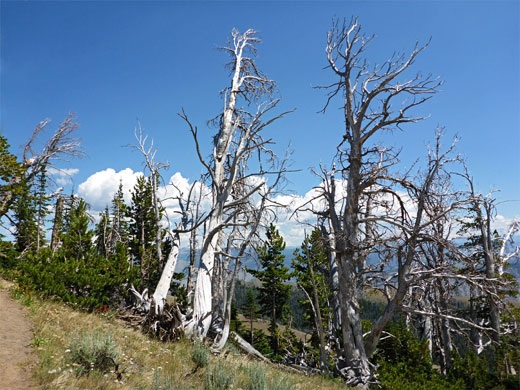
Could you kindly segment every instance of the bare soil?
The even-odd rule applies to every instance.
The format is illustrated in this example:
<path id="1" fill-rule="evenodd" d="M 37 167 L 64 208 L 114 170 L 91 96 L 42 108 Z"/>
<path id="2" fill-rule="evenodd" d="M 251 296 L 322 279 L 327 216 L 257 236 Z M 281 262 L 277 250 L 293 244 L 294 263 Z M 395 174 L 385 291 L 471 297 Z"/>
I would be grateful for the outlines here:
<path id="1" fill-rule="evenodd" d="M 4 289 L 0 289 L 0 388 L 3 390 L 22 390 L 37 389 L 31 378 L 31 371 L 30 366 L 34 363 L 36 358 L 30 346 L 33 336 L 31 328 L 31 324 L 20 304 L 12 300 L 8 291 Z"/>

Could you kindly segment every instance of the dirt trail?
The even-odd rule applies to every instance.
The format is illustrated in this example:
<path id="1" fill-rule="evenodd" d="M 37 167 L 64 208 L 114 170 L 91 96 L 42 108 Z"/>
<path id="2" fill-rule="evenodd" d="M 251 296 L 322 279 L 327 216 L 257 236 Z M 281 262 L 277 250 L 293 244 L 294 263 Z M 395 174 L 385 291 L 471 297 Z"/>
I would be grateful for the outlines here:
<path id="1" fill-rule="evenodd" d="M 29 345 L 32 341 L 33 337 L 31 329 L 31 324 L 19 304 L 11 299 L 8 292 L 4 289 L 0 289 L 0 389 L 5 390 L 22 390 L 37 389 L 32 380 L 29 364 L 34 361 L 35 356 Z"/>

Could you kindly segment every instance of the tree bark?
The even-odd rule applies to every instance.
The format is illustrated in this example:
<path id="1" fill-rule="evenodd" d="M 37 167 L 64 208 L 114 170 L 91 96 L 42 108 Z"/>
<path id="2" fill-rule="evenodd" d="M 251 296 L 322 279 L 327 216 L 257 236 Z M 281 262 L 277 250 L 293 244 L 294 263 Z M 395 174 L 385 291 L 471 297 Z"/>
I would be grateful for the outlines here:
<path id="1" fill-rule="evenodd" d="M 51 238 L 51 242 L 50 247 L 53 253 L 56 252 L 60 244 L 59 235 L 61 228 L 61 224 L 62 220 L 63 212 L 64 197 L 62 195 L 58 195 L 57 200 L 56 198 L 55 215 Z"/>

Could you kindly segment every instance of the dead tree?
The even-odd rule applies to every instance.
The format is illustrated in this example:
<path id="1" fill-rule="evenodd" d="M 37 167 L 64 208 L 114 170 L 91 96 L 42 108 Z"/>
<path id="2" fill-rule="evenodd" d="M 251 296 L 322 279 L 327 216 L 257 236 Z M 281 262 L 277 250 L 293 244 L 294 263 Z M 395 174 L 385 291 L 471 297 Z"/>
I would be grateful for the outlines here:
<path id="1" fill-rule="evenodd" d="M 282 117 L 285 113 L 264 120 L 277 105 L 278 101 L 270 97 L 275 89 L 275 84 L 258 69 L 254 60 L 256 53 L 256 45 L 259 41 L 254 30 L 248 30 L 242 34 L 233 29 L 230 42 L 222 50 L 230 55 L 231 85 L 223 91 L 224 101 L 224 110 L 213 122 L 218 128 L 211 157 L 208 162 L 203 156 L 199 144 L 197 127 L 192 125 L 184 111 L 180 115 L 187 123 L 193 136 L 198 156 L 208 176 L 212 199 L 211 209 L 206 226 L 206 231 L 201 243 L 200 266 L 198 270 L 194 293 L 193 308 L 193 316 L 186 329 L 187 333 L 202 338 L 206 337 L 212 321 L 212 287 L 216 256 L 221 250 L 220 244 L 221 232 L 237 223 L 243 225 L 243 221 L 234 222 L 240 206 L 260 191 L 265 184 L 260 180 L 272 173 L 261 164 L 257 172 L 248 171 L 242 178 L 238 174 L 241 166 L 247 167 L 247 161 L 254 152 L 271 159 L 273 155 L 267 148 L 271 140 L 262 139 L 261 131 L 274 121 Z M 235 191 L 239 182 L 251 181 L 260 179 L 246 194 Z M 248 108 L 255 102 L 260 100 L 267 96 L 267 101 L 258 104 L 256 112 L 249 112 Z"/>
<path id="2" fill-rule="evenodd" d="M 53 253 L 56 252 L 60 244 L 60 238 L 61 226 L 63 218 L 63 213 L 65 197 L 59 193 L 56 199 L 55 210 L 55 215 L 53 225 L 51 238 L 50 247 Z"/>
<path id="3" fill-rule="evenodd" d="M 273 204 L 271 200 L 276 193 L 280 183 L 284 178 L 286 160 L 284 160 L 279 167 L 278 173 L 271 184 L 262 186 L 256 193 L 254 197 L 250 197 L 235 211 L 232 229 L 227 235 L 227 244 L 223 253 L 221 253 L 225 260 L 217 267 L 214 276 L 218 275 L 217 291 L 213 292 L 213 316 L 212 328 L 216 335 L 214 342 L 214 348 L 220 350 L 224 347 L 229 336 L 231 320 L 231 310 L 237 277 L 241 267 L 241 261 L 255 241 L 259 241 L 258 232 L 259 226 L 266 226 L 276 218 L 272 215 L 274 210 L 282 206 Z M 235 191 L 240 191 L 237 198 L 242 198 L 258 185 L 254 182 L 239 180 Z M 244 178 L 246 165 L 242 165 L 240 178 Z"/>
<path id="4" fill-rule="evenodd" d="M 84 155 L 80 148 L 80 140 L 72 136 L 77 129 L 78 124 L 74 122 L 74 114 L 69 114 L 54 133 L 45 143 L 40 152 L 35 150 L 35 144 L 38 138 L 44 131 L 50 122 L 48 118 L 37 125 L 30 139 L 24 147 L 22 164 L 24 169 L 11 177 L 8 184 L 0 195 L 0 218 L 6 215 L 15 199 L 16 186 L 21 184 L 24 181 L 31 183 L 37 175 L 44 170 L 54 166 L 55 161 L 64 160 L 70 157 L 78 157 Z"/>
<path id="5" fill-rule="evenodd" d="M 343 338 L 343 367 L 350 384 L 368 384 L 372 375 L 362 333 L 359 303 L 359 295 L 367 249 L 373 246 L 372 237 L 364 234 L 368 223 L 362 221 L 363 200 L 370 193 L 369 189 L 380 182 L 384 173 L 395 161 L 388 150 L 369 144 L 374 135 L 398 128 L 407 123 L 414 123 L 424 118 L 409 115 L 411 110 L 427 101 L 436 91 L 441 82 L 431 77 L 418 75 L 406 81 L 399 80 L 427 45 L 420 47 L 416 45 L 410 56 L 394 56 L 380 66 L 371 67 L 363 57 L 364 52 L 372 38 L 363 35 L 358 21 L 354 19 L 348 24 L 333 20 L 333 26 L 328 35 L 326 49 L 328 64 L 338 81 L 320 88 L 329 90 L 325 111 L 334 97 L 343 97 L 343 109 L 345 120 L 345 131 L 337 149 L 337 160 L 338 168 L 327 174 L 328 187 L 324 194 L 329 204 L 329 216 L 339 274 L 339 294 L 341 305 L 341 323 Z M 335 174 L 341 175 L 347 185 L 338 210 Z M 399 100 L 400 108 L 396 109 L 392 104 Z"/>
<path id="6" fill-rule="evenodd" d="M 501 236 L 494 230 L 493 225 L 496 214 L 496 200 L 491 193 L 485 196 L 476 192 L 472 178 L 467 170 L 463 175 L 468 184 L 469 200 L 469 211 L 473 218 L 468 225 L 478 237 L 474 254 L 470 254 L 476 261 L 483 260 L 486 278 L 490 280 L 501 280 L 504 284 L 501 289 L 499 284 L 495 284 L 485 296 L 489 309 L 489 325 L 493 330 L 490 341 L 497 345 L 500 341 L 500 337 L 502 333 L 500 317 L 506 306 L 504 299 L 513 286 L 512 282 L 507 283 L 504 277 L 504 266 L 519 253 L 520 247 L 512 247 L 508 252 L 508 246 L 511 246 L 513 236 L 519 227 L 518 222 L 513 222 L 505 233 Z M 483 333 L 479 332 L 474 335 L 473 340 L 477 353 L 481 353 L 485 344 L 482 339 Z"/>
<path id="7" fill-rule="evenodd" d="M 154 142 L 152 138 L 149 146 L 147 145 L 148 135 L 143 135 L 141 124 L 139 123 L 135 130 L 135 136 L 137 144 L 131 146 L 141 153 L 144 158 L 146 167 L 150 173 L 149 179 L 152 192 L 152 204 L 154 212 L 155 222 L 155 235 L 156 255 L 159 266 L 159 272 L 162 272 L 164 265 L 162 250 L 162 243 L 163 231 L 161 223 L 162 219 L 160 200 L 157 193 L 160 181 L 161 181 L 160 170 L 168 168 L 171 164 L 165 163 L 157 162 L 155 158 L 157 151 L 154 147 Z"/>

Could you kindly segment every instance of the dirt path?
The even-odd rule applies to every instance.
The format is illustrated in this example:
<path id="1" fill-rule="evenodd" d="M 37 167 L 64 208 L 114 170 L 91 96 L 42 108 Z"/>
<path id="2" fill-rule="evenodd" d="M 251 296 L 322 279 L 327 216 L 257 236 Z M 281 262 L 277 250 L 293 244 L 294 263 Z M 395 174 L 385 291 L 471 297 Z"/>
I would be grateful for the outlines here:
<path id="1" fill-rule="evenodd" d="M 21 390 L 38 389 L 33 384 L 29 367 L 31 361 L 34 361 L 35 357 L 29 345 L 32 341 L 33 337 L 31 329 L 31 324 L 19 304 L 11 299 L 8 291 L 4 289 L 0 289 L 0 388 L 3 390 Z"/>

